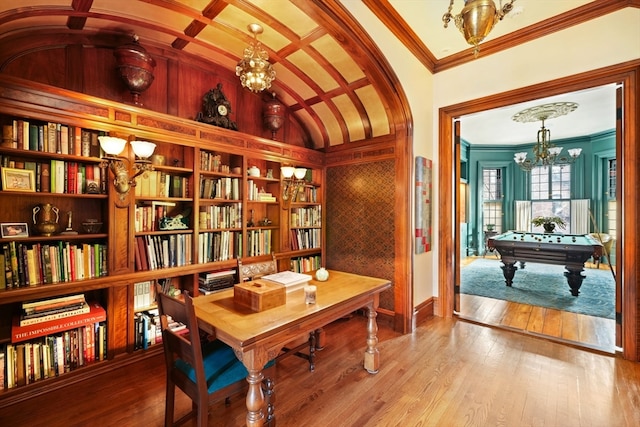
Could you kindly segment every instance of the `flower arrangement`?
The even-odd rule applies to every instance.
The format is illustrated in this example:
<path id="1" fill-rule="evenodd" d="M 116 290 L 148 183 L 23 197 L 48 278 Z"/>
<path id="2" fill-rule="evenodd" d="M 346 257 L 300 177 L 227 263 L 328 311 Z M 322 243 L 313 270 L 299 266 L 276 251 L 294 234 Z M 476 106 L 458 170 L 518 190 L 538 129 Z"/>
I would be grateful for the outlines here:
<path id="1" fill-rule="evenodd" d="M 561 218 L 557 216 L 539 216 L 532 219 L 531 222 L 534 226 L 542 226 L 546 229 L 553 229 L 557 225 L 559 229 L 564 229 L 567 223 Z"/>

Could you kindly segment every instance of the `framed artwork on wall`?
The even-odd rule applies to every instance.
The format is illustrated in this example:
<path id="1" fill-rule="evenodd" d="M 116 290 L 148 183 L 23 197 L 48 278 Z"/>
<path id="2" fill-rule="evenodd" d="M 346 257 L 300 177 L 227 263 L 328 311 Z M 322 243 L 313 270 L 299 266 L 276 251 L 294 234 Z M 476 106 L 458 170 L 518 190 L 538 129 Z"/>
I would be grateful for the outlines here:
<path id="1" fill-rule="evenodd" d="M 432 193 L 432 161 L 418 155 L 415 160 L 415 253 L 418 254 L 431 251 L 432 238 L 432 209 L 431 205 Z"/>

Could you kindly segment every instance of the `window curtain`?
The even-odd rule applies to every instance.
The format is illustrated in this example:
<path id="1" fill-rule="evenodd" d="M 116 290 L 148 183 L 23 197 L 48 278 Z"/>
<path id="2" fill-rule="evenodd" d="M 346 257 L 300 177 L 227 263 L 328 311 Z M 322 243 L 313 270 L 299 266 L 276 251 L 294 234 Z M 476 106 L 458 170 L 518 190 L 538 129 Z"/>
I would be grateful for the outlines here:
<path id="1" fill-rule="evenodd" d="M 515 200 L 515 231 L 523 231 L 527 232 L 530 231 L 531 211 L 531 201 L 525 201 Z"/>
<path id="2" fill-rule="evenodd" d="M 576 234 L 583 235 L 589 233 L 589 199 L 578 199 L 576 200 L 571 200 L 571 223 L 570 230 L 571 234 Z"/>

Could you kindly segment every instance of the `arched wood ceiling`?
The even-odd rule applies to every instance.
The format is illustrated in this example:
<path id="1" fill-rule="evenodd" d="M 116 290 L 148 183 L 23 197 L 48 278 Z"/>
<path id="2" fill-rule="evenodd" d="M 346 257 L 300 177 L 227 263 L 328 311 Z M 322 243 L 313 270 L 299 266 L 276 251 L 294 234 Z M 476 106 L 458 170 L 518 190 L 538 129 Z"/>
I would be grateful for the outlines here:
<path id="1" fill-rule="evenodd" d="M 336 1 L 284 0 L 65 0 L 3 0 L 0 9 L 0 73 L 4 64 L 30 50 L 43 48 L 62 39 L 63 34 L 94 40 L 97 34 L 137 34 L 142 46 L 155 46 L 175 54 L 186 53 L 234 71 L 243 51 L 253 39 L 246 26 L 251 23 L 258 23 L 265 29 L 258 39 L 267 50 L 277 75 L 271 91 L 275 92 L 310 136 L 315 148 L 328 150 L 350 143 L 395 134 L 397 126 L 403 127 L 407 119 L 401 88 L 380 52 L 350 15 Z"/>
<path id="2" fill-rule="evenodd" d="M 361 0 L 369 13 L 365 16 L 353 16 L 347 7 L 352 0 L 3 0 L 0 4 L 0 71 L 15 57 L 74 38 L 89 44 L 105 34 L 138 34 L 142 46 L 158 49 L 170 56 L 188 55 L 234 72 L 235 66 L 252 37 L 247 29 L 249 23 L 260 23 L 265 30 L 258 40 L 266 47 L 277 74 L 272 88 L 313 142 L 313 148 L 334 151 L 360 141 L 388 140 L 412 124 L 406 95 L 390 65 L 365 31 L 361 22 L 377 19 L 423 64 L 428 72 L 435 73 L 474 60 L 471 50 L 453 24 L 444 30 L 441 20 L 449 1 L 393 0 Z M 560 2 L 518 1 L 514 2 L 521 12 L 500 22 L 481 45 L 481 56 L 486 56 L 545 35 L 626 7 L 640 7 L 640 0 L 564 0 Z M 464 1 L 458 0 L 452 10 L 458 14 Z"/>

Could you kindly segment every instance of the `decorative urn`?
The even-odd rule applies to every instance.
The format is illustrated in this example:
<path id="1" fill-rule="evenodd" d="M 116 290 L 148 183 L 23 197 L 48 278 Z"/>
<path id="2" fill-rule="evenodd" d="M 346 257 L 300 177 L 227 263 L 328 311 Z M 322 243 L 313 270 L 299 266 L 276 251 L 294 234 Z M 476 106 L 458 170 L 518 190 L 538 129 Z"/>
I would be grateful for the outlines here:
<path id="1" fill-rule="evenodd" d="M 329 272 L 323 267 L 322 267 L 318 269 L 315 274 L 317 280 L 320 281 L 324 281 L 328 280 L 329 274 Z"/>
<path id="2" fill-rule="evenodd" d="M 59 212 L 58 208 L 48 203 L 47 203 L 33 207 L 32 213 L 33 211 L 33 222 L 35 230 L 41 235 L 46 236 L 51 236 L 58 231 Z"/>
<path id="3" fill-rule="evenodd" d="M 263 120 L 264 126 L 272 132 L 272 139 L 276 141 L 276 133 L 281 128 L 284 123 L 285 117 L 284 105 L 276 98 L 276 94 L 272 92 L 272 97 L 265 102 L 263 108 Z"/>
<path id="4" fill-rule="evenodd" d="M 117 68 L 122 79 L 125 83 L 130 91 L 135 105 L 142 105 L 139 101 L 140 94 L 148 89 L 154 80 L 154 76 L 153 72 L 157 62 L 147 53 L 145 48 L 138 44 L 138 35 L 133 35 L 132 41 L 116 48 L 114 52 L 117 64 Z"/>

